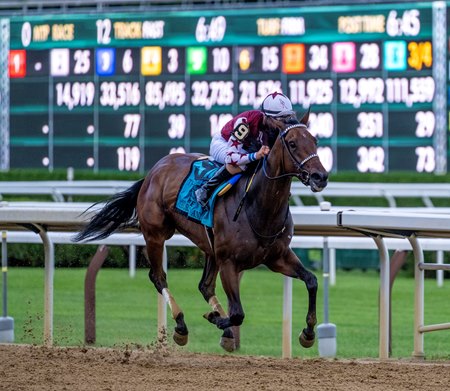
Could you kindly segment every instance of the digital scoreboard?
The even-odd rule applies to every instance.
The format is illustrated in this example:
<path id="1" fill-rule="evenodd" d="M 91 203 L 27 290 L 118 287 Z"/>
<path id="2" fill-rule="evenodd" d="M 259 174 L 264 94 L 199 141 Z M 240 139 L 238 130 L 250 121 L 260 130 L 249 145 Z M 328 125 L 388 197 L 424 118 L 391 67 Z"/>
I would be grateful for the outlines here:
<path id="1" fill-rule="evenodd" d="M 423 3 L 409 3 L 360 6 L 277 8 L 233 10 L 83 14 L 14 17 L 1 20 L 9 33 L 6 58 L 9 83 L 9 128 L 3 130 L 3 168 L 40 167 L 48 169 L 71 167 L 79 169 L 134 171 L 144 173 L 164 155 L 175 152 L 208 152 L 211 138 L 227 121 L 240 112 L 257 108 L 268 93 L 280 91 L 289 96 L 299 117 L 311 106 L 310 130 L 319 139 L 319 155 L 325 167 L 331 171 L 387 172 L 401 170 L 442 173 L 447 171 L 448 146 L 447 113 L 447 6 L 445 2 Z"/>

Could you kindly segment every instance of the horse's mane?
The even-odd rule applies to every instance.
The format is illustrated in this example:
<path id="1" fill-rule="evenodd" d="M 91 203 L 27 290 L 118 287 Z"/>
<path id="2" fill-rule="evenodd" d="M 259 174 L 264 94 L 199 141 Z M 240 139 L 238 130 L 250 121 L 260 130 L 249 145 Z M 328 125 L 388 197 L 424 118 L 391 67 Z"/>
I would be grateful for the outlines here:
<path id="1" fill-rule="evenodd" d="M 299 123 L 296 115 L 294 114 L 278 119 L 273 117 L 265 116 L 263 120 L 263 131 L 266 134 L 269 148 L 272 148 L 275 142 L 278 135 L 285 129 L 287 125 L 291 125 Z"/>

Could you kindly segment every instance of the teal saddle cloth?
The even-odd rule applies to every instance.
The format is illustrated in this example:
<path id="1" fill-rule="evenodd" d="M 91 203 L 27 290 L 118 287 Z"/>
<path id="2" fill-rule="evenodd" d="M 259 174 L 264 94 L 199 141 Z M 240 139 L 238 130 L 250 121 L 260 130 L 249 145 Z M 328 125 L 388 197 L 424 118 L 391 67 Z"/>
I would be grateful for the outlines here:
<path id="1" fill-rule="evenodd" d="M 197 160 L 192 163 L 190 171 L 183 182 L 178 193 L 175 208 L 178 212 L 184 215 L 189 219 L 196 222 L 211 228 L 213 227 L 213 223 L 214 207 L 217 195 L 228 183 L 235 183 L 241 175 L 239 174 L 234 176 L 229 182 L 225 182 L 217 187 L 209 200 L 209 206 L 207 210 L 203 209 L 196 199 L 195 192 L 201 185 L 212 177 L 221 166 L 221 164 L 211 160 L 205 159 L 203 160 Z"/>

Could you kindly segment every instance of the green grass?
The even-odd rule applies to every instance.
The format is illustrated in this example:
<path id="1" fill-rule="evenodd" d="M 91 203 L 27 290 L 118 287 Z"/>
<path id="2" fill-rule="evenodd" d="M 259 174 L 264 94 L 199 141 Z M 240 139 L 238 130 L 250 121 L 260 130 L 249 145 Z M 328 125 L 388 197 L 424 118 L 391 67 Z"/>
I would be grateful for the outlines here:
<path id="1" fill-rule="evenodd" d="M 122 346 L 128 344 L 149 345 L 155 341 L 157 320 L 157 297 L 153 286 L 148 282 L 147 270 L 139 269 L 134 279 L 129 278 L 127 269 L 101 269 L 97 279 L 97 346 Z M 378 300 L 379 280 L 377 271 L 342 271 L 337 273 L 337 285 L 330 288 L 330 321 L 337 326 L 338 358 L 353 358 L 378 357 Z M 241 296 L 246 316 L 241 332 L 241 347 L 239 354 L 281 356 L 282 294 L 283 280 L 281 276 L 261 268 L 246 272 L 242 280 Z M 9 315 L 15 319 L 15 342 L 41 344 L 43 329 L 43 296 L 44 274 L 43 269 L 29 268 L 10 268 L 8 273 L 9 303 Z M 218 343 L 221 332 L 202 318 L 202 314 L 210 310 L 197 289 L 202 270 L 188 270 L 170 269 L 169 274 L 169 287 L 175 298 L 184 311 L 190 333 L 188 345 L 183 349 L 196 352 L 223 353 Z M 84 285 L 85 269 L 70 269 L 58 268 L 55 272 L 54 311 L 54 340 L 57 345 L 84 345 Z M 413 350 L 413 326 L 414 280 L 401 274 L 395 282 L 392 303 L 393 323 L 393 357 L 410 357 Z M 438 288 L 434 279 L 426 280 L 425 298 L 425 324 L 450 322 L 450 281 L 446 281 L 443 288 Z M 298 344 L 297 335 L 305 326 L 307 294 L 304 284 L 299 281 L 294 281 L 293 355 L 297 357 L 318 357 L 317 343 L 308 351 Z M 425 352 L 428 359 L 450 359 L 450 330 L 425 334 Z M 322 295 L 323 291 L 319 285 L 318 308 L 318 323 L 323 322 Z M 218 296 L 226 307 L 225 296 L 218 281 Z M 168 319 L 169 335 L 173 332 L 174 321 Z M 320 273 L 316 273 L 320 285 L 322 281 Z"/>

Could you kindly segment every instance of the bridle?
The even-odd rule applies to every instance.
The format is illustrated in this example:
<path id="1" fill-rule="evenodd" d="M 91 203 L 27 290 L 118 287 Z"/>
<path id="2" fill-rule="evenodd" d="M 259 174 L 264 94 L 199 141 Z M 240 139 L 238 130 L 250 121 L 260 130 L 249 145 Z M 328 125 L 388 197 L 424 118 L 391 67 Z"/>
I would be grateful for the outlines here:
<path id="1" fill-rule="evenodd" d="M 286 142 L 285 138 L 287 134 L 291 129 L 300 127 L 307 129 L 307 125 L 300 123 L 289 126 L 278 135 L 280 139 L 283 147 L 287 151 L 290 158 L 297 170 L 297 172 L 284 173 L 280 175 L 276 176 L 272 176 L 268 175 L 266 168 L 267 162 L 267 156 L 264 157 L 263 166 L 263 170 L 264 174 L 267 179 L 274 180 L 279 179 L 284 177 L 297 176 L 301 180 L 303 184 L 308 185 L 310 178 L 310 173 L 302 167 L 310 160 L 319 156 L 315 153 L 311 154 L 301 161 L 299 161 L 293 154 L 289 146 Z M 284 152 L 283 154 L 283 168 L 284 166 Z"/>

